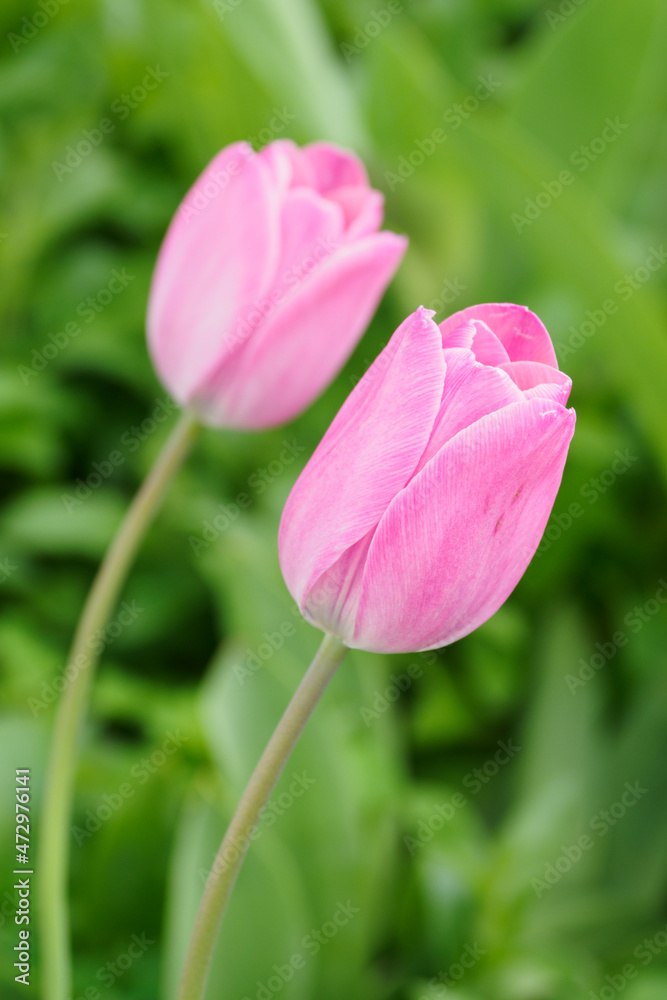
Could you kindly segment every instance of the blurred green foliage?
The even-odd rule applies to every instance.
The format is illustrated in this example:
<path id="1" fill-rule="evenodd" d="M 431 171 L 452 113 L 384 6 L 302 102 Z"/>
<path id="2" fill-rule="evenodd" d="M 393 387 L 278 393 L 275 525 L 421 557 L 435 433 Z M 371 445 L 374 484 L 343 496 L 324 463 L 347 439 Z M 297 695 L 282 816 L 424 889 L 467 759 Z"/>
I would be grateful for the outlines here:
<path id="1" fill-rule="evenodd" d="M 152 529 L 124 593 L 135 619 L 107 641 L 83 748 L 72 842 L 72 896 L 76 997 L 170 1000 L 206 872 L 244 781 L 319 641 L 295 615 L 277 567 L 275 538 L 281 506 L 298 472 L 353 384 L 406 313 L 422 302 L 443 316 L 475 301 L 525 302 L 545 319 L 573 383 L 578 429 L 546 539 L 514 596 L 484 628 L 434 657 L 352 655 L 332 685 L 288 767 L 244 869 L 220 941 L 209 999 L 362 1000 L 577 1000 L 590 997 L 662 1000 L 667 990 L 667 773 L 667 619 L 657 596 L 666 573 L 665 294 L 667 8 L 658 0 L 419 0 L 373 4 L 350 0 L 6 0 L 0 13 L 1 330 L 0 731 L 3 800 L 0 878 L 0 980 L 3 999 L 25 995 L 13 979 L 13 768 L 32 767 L 33 820 L 37 814 L 57 678 L 92 574 L 131 496 L 166 437 L 169 422 L 141 425 L 164 397 L 147 358 L 142 324 L 151 270 L 164 229 L 188 185 L 222 144 L 249 136 L 261 144 L 277 111 L 286 119 L 272 137 L 327 138 L 356 147 L 387 196 L 387 225 L 410 234 L 409 255 L 353 359 L 316 405 L 290 427 L 252 436 L 206 432 Z M 284 438 L 303 449 L 291 465 L 277 462 Z M 121 292 L 106 293 L 114 270 L 127 276 Z M 134 934 L 144 943 L 139 959 L 125 959 Z M 230 508 L 239 492 L 251 493 L 249 510 Z M 102 139 L 79 157 L 86 132 Z"/>

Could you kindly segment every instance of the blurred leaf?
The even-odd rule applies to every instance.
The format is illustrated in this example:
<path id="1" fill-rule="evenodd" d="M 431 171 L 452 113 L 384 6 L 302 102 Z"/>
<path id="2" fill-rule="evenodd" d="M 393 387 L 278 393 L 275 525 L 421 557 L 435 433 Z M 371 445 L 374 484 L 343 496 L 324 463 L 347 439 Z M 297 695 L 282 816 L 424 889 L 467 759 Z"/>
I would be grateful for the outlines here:
<path id="1" fill-rule="evenodd" d="M 100 558 L 104 551 L 124 513 L 125 503 L 121 497 L 107 489 L 79 497 L 69 489 L 60 492 L 50 489 L 34 490 L 22 497 L 12 506 L 7 508 L 0 524 L 0 529 L 9 534 L 28 551 L 44 553 L 61 553 L 85 555 Z M 64 494 L 68 499 L 70 507 L 69 512 L 63 499 Z"/>

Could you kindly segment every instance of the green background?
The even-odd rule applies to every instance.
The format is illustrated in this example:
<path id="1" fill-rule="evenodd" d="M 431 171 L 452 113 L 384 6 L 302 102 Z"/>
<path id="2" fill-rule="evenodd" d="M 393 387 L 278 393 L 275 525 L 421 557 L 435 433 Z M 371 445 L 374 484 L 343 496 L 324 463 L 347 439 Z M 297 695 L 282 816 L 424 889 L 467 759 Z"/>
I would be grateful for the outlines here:
<path id="1" fill-rule="evenodd" d="M 422 302 L 444 316 L 471 303 L 500 300 L 526 303 L 545 320 L 573 387 L 578 426 L 545 542 L 508 604 L 478 632 L 429 658 L 352 654 L 323 699 L 276 792 L 287 805 L 262 831 L 249 856 L 222 934 L 209 999 L 359 1000 L 566 1000 L 623 994 L 626 1000 L 662 1000 L 667 992 L 667 731 L 666 616 L 657 598 L 666 570 L 665 285 L 667 7 L 658 0 L 492 0 L 384 3 L 293 0 L 106 0 L 5 0 L 0 15 L 0 259 L 0 451 L 3 508 L 0 518 L 0 755 L 3 804 L 0 858 L 1 996 L 37 996 L 38 951 L 30 991 L 13 983 L 13 768 L 31 767 L 35 822 L 53 712 L 53 691 L 92 572 L 175 418 L 142 432 L 141 423 L 165 397 L 148 360 L 142 328 L 152 266 L 168 221 L 190 183 L 221 145 L 248 136 L 261 143 L 277 110 L 288 120 L 272 137 L 329 138 L 357 149 L 386 198 L 388 226 L 411 237 L 407 257 L 349 365 L 317 403 L 289 427 L 256 435 L 206 431 L 172 489 L 122 595 L 141 612 L 106 647 L 85 734 L 72 841 L 72 906 L 76 997 L 170 999 L 205 873 L 241 787 L 320 638 L 295 615 L 276 563 L 276 529 L 287 492 L 343 400 L 402 318 Z M 105 290 L 114 268 L 131 276 L 126 288 L 87 322 L 79 308 Z M 253 502 L 203 547 L 191 543 L 243 491 Z M 118 449 L 123 459 L 80 504 L 63 501 Z M 90 153 L 62 169 L 68 150 L 107 117 L 114 126 Z M 145 98 L 125 100 L 149 69 L 168 75 Z M 126 965 L 131 935 L 145 936 L 146 952 Z M 413 664 L 414 675 L 395 701 L 391 684 Z M 498 740 L 519 748 L 508 763 L 497 764 Z M 479 102 L 470 95 L 490 74 L 494 93 Z M 302 449 L 292 463 L 279 462 L 285 439 Z M 620 806 L 626 782 L 641 788 L 637 802 Z M 304 771 L 309 787 L 297 798 L 288 789 Z M 263 637 L 282 631 L 284 642 L 275 652 Z M 297 970 L 264 985 L 294 958 Z M 601 139 L 608 118 L 616 123 L 614 139 Z M 586 834 L 591 843 L 578 860 L 575 845 Z M 471 967 L 453 983 L 463 953 Z M 434 128 L 447 136 L 429 151 Z M 250 652 L 258 669 L 242 675 Z M 60 335 L 78 320 L 78 336 Z"/>

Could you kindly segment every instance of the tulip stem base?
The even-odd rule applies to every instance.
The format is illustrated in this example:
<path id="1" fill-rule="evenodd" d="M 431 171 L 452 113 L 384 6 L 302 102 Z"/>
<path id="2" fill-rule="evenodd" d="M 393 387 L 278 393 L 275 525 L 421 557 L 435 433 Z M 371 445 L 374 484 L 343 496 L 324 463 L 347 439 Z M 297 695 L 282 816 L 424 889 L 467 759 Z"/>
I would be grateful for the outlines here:
<path id="1" fill-rule="evenodd" d="M 92 637 L 106 627 L 139 544 L 159 508 L 169 484 L 190 449 L 198 430 L 198 424 L 194 416 L 186 411 L 174 428 L 159 456 L 131 504 L 103 560 L 90 590 L 77 627 L 64 675 L 65 685 L 56 711 L 41 819 L 38 866 L 40 889 L 38 902 L 41 937 L 43 994 L 44 1000 L 69 1000 L 72 990 L 68 910 L 68 865 L 70 832 L 79 739 L 88 704 L 97 655 Z"/>
<path id="2" fill-rule="evenodd" d="M 251 777 L 228 827 L 207 882 L 190 942 L 177 1000 L 202 1000 L 206 986 L 210 965 L 222 919 L 250 842 L 250 837 L 281 773 L 310 716 L 347 652 L 347 647 L 335 637 L 326 634 L 316 655 L 276 728 Z M 245 842 L 245 849 L 238 850 L 238 842 Z M 235 858 L 230 865 L 227 860 L 227 855 Z"/>

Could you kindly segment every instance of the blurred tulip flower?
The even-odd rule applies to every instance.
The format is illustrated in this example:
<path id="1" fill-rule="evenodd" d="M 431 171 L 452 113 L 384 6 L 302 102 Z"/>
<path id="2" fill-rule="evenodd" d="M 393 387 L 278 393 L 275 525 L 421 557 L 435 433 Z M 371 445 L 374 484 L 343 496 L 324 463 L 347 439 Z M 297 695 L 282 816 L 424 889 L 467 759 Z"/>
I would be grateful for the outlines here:
<path id="1" fill-rule="evenodd" d="M 161 248 L 153 277 L 148 312 L 148 340 L 153 362 L 162 381 L 179 404 L 190 407 L 207 425 L 264 428 L 286 422 L 310 405 L 337 374 L 367 326 L 407 247 L 406 238 L 387 231 L 378 232 L 383 216 L 383 195 L 370 187 L 364 166 L 354 154 L 322 141 L 300 148 L 287 139 L 271 143 L 258 153 L 243 141 L 226 147 L 211 162 L 188 193 L 172 221 Z"/>
<path id="2" fill-rule="evenodd" d="M 495 613 L 516 586 L 540 542 L 558 490 L 575 424 L 575 411 L 565 408 L 572 382 L 558 367 L 550 337 L 538 317 L 522 306 L 490 303 L 465 309 L 437 326 L 423 307 L 406 319 L 347 399 L 289 495 L 281 521 L 279 543 L 282 570 L 289 589 L 307 619 L 351 647 L 381 652 L 417 651 L 446 645 L 470 633 Z"/>

